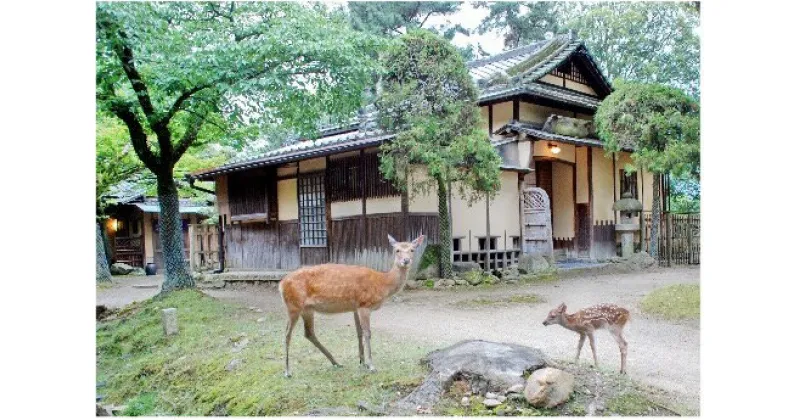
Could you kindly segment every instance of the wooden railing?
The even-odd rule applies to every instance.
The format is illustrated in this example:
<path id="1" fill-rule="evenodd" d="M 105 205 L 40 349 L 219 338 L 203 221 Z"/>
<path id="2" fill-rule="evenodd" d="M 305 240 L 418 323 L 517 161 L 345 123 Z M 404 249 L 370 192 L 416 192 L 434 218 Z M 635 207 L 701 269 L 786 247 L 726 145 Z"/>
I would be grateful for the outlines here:
<path id="1" fill-rule="evenodd" d="M 191 270 L 200 272 L 205 271 L 212 271 L 220 268 L 219 229 L 218 225 L 193 224 L 195 225 L 189 225 L 189 258 Z"/>
<path id="2" fill-rule="evenodd" d="M 125 263 L 134 267 L 143 267 L 143 241 L 142 237 L 117 237 L 115 240 L 115 260 L 118 262 Z"/>

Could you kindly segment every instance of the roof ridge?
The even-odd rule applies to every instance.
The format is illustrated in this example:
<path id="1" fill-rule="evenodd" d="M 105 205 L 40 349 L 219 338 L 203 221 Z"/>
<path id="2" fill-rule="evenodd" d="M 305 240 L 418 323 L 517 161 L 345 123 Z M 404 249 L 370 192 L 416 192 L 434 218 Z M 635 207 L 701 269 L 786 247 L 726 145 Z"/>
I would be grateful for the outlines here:
<path id="1" fill-rule="evenodd" d="M 526 45 L 510 50 L 506 51 L 481 59 L 474 60 L 467 62 L 467 67 L 472 68 L 481 66 L 512 57 L 540 49 L 543 44 L 551 40 L 538 40 Z"/>

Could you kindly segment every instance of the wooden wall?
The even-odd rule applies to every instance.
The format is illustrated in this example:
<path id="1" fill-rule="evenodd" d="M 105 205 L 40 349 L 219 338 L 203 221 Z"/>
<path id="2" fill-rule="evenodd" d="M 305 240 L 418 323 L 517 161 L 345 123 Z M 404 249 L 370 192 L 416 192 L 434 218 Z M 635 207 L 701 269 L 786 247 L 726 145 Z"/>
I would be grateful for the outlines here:
<path id="1" fill-rule="evenodd" d="M 262 223 L 233 224 L 225 227 L 225 235 L 226 249 L 225 253 L 226 269 L 237 270 L 282 269 L 294 269 L 300 267 L 298 224 L 296 220 L 268 224 Z"/>

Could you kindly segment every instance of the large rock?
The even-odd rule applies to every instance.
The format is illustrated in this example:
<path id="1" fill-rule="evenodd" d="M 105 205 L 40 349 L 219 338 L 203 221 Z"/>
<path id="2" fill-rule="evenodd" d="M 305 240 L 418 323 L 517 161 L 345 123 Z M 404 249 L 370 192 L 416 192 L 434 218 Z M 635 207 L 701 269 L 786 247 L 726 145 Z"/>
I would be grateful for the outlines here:
<path id="1" fill-rule="evenodd" d="M 454 380 L 462 378 L 469 381 L 473 394 L 483 394 L 488 391 L 502 392 L 514 385 L 526 383 L 523 377 L 524 372 L 535 370 L 545 366 L 547 362 L 545 356 L 540 350 L 520 345 L 476 340 L 461 341 L 452 346 L 429 353 L 421 362 L 432 370 L 421 385 L 409 395 L 398 402 L 400 410 L 413 409 L 419 406 L 429 407 L 437 401 L 446 389 L 450 387 Z"/>
<path id="2" fill-rule="evenodd" d="M 652 267 L 658 263 L 653 257 L 643 251 L 638 253 L 634 253 L 631 257 L 627 259 L 624 263 L 629 265 L 637 269 L 641 270 Z"/>
<path id="3" fill-rule="evenodd" d="M 564 403 L 569 399 L 574 387 L 574 376 L 571 374 L 558 369 L 548 367 L 534 371 L 528 379 L 524 392 L 525 397 L 528 402 L 535 407 L 540 408 L 552 408 Z"/>
<path id="4" fill-rule="evenodd" d="M 111 275 L 126 275 L 134 271 L 135 268 L 127 264 L 118 262 L 111 265 L 110 269 Z"/>
<path id="5" fill-rule="evenodd" d="M 470 271 L 477 270 L 482 270 L 479 264 L 475 262 L 453 262 L 452 265 L 453 272 L 456 274 L 466 273 Z"/>
<path id="6" fill-rule="evenodd" d="M 515 281 L 519 280 L 520 276 L 520 272 L 517 266 L 511 266 L 504 269 L 501 274 L 502 280 L 507 282 L 510 281 Z"/>
<path id="7" fill-rule="evenodd" d="M 536 255 L 522 254 L 524 255 L 520 255 L 518 266 L 518 271 L 523 271 L 527 274 L 537 275 L 542 274 L 546 274 L 554 272 L 555 268 L 545 257 Z"/>

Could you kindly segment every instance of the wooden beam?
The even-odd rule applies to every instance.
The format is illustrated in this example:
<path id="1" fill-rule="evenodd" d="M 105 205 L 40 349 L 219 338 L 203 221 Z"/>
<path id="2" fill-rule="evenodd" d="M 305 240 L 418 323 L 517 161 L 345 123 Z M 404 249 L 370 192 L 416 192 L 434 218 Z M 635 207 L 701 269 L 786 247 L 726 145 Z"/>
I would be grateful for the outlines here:
<path id="1" fill-rule="evenodd" d="M 359 154 L 360 158 L 360 163 L 362 171 L 361 194 L 362 201 L 361 224 L 362 246 L 365 249 L 368 242 L 366 224 L 366 192 L 367 172 L 365 156 L 365 152 L 364 149 L 361 149 Z"/>
<path id="2" fill-rule="evenodd" d="M 594 232 L 593 205 L 593 181 L 592 170 L 593 147 L 587 147 L 588 152 L 587 155 L 587 165 L 588 187 L 588 202 L 589 224 L 589 235 L 590 249 L 589 247 L 590 258 L 594 257 L 593 256 L 593 242 L 594 237 L 593 230 Z"/>
<path id="3" fill-rule="evenodd" d="M 519 98 L 514 98 L 512 104 L 512 119 L 516 121 L 519 121 L 520 117 L 520 103 Z"/>
<path id="4" fill-rule="evenodd" d="M 575 149 L 575 162 L 573 165 L 573 251 L 577 255 L 578 248 L 577 244 L 578 232 L 578 223 L 577 200 L 577 168 L 578 164 L 577 151 L 577 146 Z"/>
<path id="5" fill-rule="evenodd" d="M 489 104 L 491 105 L 488 105 L 488 127 L 489 135 L 491 138 L 493 131 L 493 104 Z"/>
<path id="6" fill-rule="evenodd" d="M 489 264 L 490 244 L 491 240 L 490 221 L 490 206 L 488 192 L 486 198 L 486 219 L 485 254 L 485 272 L 490 270 Z"/>

